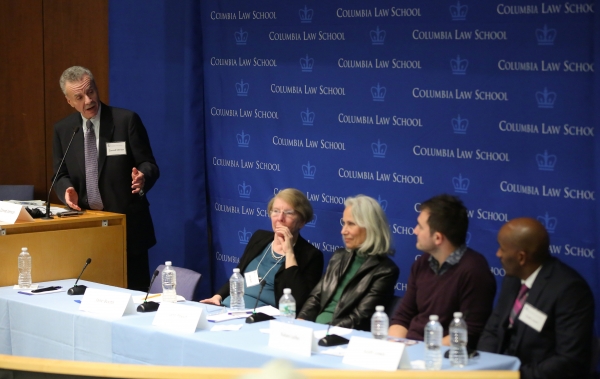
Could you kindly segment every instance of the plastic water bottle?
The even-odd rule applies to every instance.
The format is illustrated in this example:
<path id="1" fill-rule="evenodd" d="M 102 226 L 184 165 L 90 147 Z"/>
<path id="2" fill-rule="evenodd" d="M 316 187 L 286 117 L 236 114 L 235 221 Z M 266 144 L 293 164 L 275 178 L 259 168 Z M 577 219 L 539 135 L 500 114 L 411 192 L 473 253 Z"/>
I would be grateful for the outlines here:
<path id="1" fill-rule="evenodd" d="M 386 340 L 388 335 L 389 321 L 387 314 L 384 311 L 384 306 L 379 305 L 375 307 L 376 312 L 373 315 L 371 319 L 371 331 L 373 338 L 377 339 Z"/>
<path id="2" fill-rule="evenodd" d="M 19 273 L 18 280 L 18 284 L 20 288 L 30 288 L 32 283 L 31 272 L 31 257 L 28 251 L 28 247 L 23 247 L 21 252 L 18 258 L 18 267 Z"/>
<path id="3" fill-rule="evenodd" d="M 168 302 L 173 303 L 177 302 L 176 285 L 176 273 L 172 266 L 171 261 L 165 261 L 165 267 L 162 272 L 162 286 L 163 290 L 162 297 L 162 302 Z"/>
<path id="4" fill-rule="evenodd" d="M 296 316 L 296 303 L 294 298 L 291 294 L 291 289 L 287 288 L 283 289 L 283 294 L 279 301 L 279 305 L 280 315 L 283 317 L 282 321 L 289 323 L 293 323 Z"/>
<path id="5" fill-rule="evenodd" d="M 468 353 L 466 348 L 468 340 L 467 325 L 462 316 L 462 312 L 456 312 L 452 315 L 454 316 L 449 328 L 450 340 L 451 347 L 449 356 L 451 365 L 455 367 L 465 367 L 468 363 Z"/>
<path id="6" fill-rule="evenodd" d="M 430 315 L 429 320 L 425 327 L 424 339 L 425 345 L 425 367 L 429 370 L 440 370 L 442 363 L 442 355 L 441 350 L 443 329 L 440 323 L 437 315 Z"/>
<path id="7" fill-rule="evenodd" d="M 244 278 L 241 274 L 239 268 L 233 268 L 233 274 L 230 279 L 230 309 L 233 311 L 240 311 L 245 309 L 244 292 L 245 283 Z"/>

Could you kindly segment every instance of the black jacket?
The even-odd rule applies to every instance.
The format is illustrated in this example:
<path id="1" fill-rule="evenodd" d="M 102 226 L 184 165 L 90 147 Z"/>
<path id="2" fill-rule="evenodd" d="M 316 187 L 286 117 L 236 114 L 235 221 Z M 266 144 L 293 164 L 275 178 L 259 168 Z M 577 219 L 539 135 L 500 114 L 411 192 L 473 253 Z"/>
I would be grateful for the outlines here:
<path id="1" fill-rule="evenodd" d="M 373 255 L 368 257 L 347 285 L 334 312 L 331 325 L 362 330 L 370 331 L 370 319 L 377 305 L 388 305 L 393 297 L 395 285 L 400 271 L 396 264 L 386 255 Z M 349 268 L 355 252 L 349 252 L 343 248 L 336 251 L 329 262 L 325 275 L 313 290 L 297 317 L 303 319 L 313 321 L 325 308 L 335 293 L 339 282 Z"/>
<path id="2" fill-rule="evenodd" d="M 134 112 L 121 108 L 111 107 L 102 103 L 100 118 L 100 131 L 98 147 L 98 185 L 105 211 L 126 214 L 127 228 L 127 247 L 129 253 L 139 250 L 147 250 L 156 243 L 154 229 L 149 209 L 149 203 L 146 197 L 131 193 L 132 171 L 133 166 L 144 173 L 145 182 L 143 190 L 146 194 L 150 191 L 158 178 L 160 173 L 152 152 L 147 132 L 139 116 Z M 73 186 L 78 195 L 78 205 L 83 209 L 89 209 L 87 195 L 85 173 L 84 134 L 82 128 L 83 120 L 80 113 L 73 113 L 55 124 L 53 142 L 53 165 L 56 172 L 74 131 L 75 127 L 79 127 L 74 137 L 69 151 L 60 172 L 56 173 L 55 191 L 59 199 L 65 204 L 65 190 Z M 107 142 L 125 142 L 126 155 L 107 156 Z"/>
<path id="3" fill-rule="evenodd" d="M 275 275 L 275 307 L 278 307 L 280 298 L 283 294 L 283 288 L 291 288 L 292 294 L 296 302 L 296 309 L 300 309 L 308 296 L 320 278 L 323 270 L 324 261 L 322 252 L 316 248 L 299 235 L 294 248 L 294 252 L 298 265 L 290 267 L 286 269 L 283 263 Z M 263 230 L 257 230 L 252 236 L 243 254 L 237 267 L 243 275 L 246 268 L 252 260 L 262 253 L 265 247 L 274 240 L 274 232 Z M 229 281 L 227 282 L 216 292 L 224 299 L 230 295 Z"/>

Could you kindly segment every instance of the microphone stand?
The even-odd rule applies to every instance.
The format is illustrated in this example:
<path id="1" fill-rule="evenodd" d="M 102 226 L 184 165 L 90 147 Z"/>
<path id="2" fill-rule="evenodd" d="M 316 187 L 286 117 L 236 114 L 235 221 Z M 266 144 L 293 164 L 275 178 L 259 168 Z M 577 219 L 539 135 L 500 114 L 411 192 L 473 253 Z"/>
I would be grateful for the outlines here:
<path id="1" fill-rule="evenodd" d="M 266 283 L 263 278 L 260 283 L 261 288 L 260 288 L 254 308 L 253 313 L 253 314 L 247 317 L 245 322 L 248 323 L 253 323 L 265 321 L 270 320 L 274 320 L 275 318 L 264 313 L 260 312 L 256 313 L 256 308 L 258 304 L 260 297 Z"/>
<path id="2" fill-rule="evenodd" d="M 326 336 L 322 338 L 318 341 L 318 345 L 320 346 L 324 346 L 329 347 L 341 345 L 350 343 L 349 342 L 349 340 L 344 337 L 334 334 L 330 335 L 329 332 L 331 325 L 331 320 L 328 324 L 328 328 L 326 334 Z"/>
<path id="3" fill-rule="evenodd" d="M 82 275 L 87 266 L 92 262 L 91 258 L 88 258 L 82 270 L 73 287 L 68 290 L 67 293 L 69 295 L 83 295 L 85 292 L 87 287 L 84 285 L 77 285 L 78 281 Z"/>
<path id="4" fill-rule="evenodd" d="M 152 312 L 157 311 L 160 305 L 159 303 L 152 301 L 147 302 L 147 299 L 153 283 L 155 279 L 158 275 L 159 274 L 159 270 L 155 270 L 152 277 L 144 302 L 137 307 L 137 312 Z"/>
<path id="5" fill-rule="evenodd" d="M 48 192 L 46 206 L 46 215 L 40 219 L 48 220 L 53 219 L 53 216 L 51 216 L 50 211 L 50 197 L 52 189 L 55 183 L 59 173 L 61 169 L 70 147 L 75 135 L 79 130 L 81 126 L 76 126 L 74 129 L 73 133 L 66 150 L 60 163 L 56 173 L 51 184 L 51 186 Z"/>

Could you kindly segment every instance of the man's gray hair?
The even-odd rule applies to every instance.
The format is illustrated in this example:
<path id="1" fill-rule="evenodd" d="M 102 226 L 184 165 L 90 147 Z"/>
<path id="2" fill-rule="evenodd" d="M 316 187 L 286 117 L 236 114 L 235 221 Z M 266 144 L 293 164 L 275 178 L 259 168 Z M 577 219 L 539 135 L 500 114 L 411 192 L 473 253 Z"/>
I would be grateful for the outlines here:
<path id="1" fill-rule="evenodd" d="M 94 83 L 94 77 L 91 71 L 85 67 L 79 66 L 72 66 L 64 71 L 61 76 L 59 83 L 62 91 L 66 96 L 66 82 L 78 82 L 82 80 L 84 76 L 89 76 L 90 80 Z"/>
<path id="2" fill-rule="evenodd" d="M 345 207 L 351 207 L 351 213 L 355 221 L 358 226 L 366 229 L 366 238 L 359 248 L 358 253 L 362 255 L 376 255 L 393 254 L 392 241 L 389 224 L 386 215 L 377 200 L 365 195 L 358 195 L 354 197 L 348 197 L 345 201 Z"/>

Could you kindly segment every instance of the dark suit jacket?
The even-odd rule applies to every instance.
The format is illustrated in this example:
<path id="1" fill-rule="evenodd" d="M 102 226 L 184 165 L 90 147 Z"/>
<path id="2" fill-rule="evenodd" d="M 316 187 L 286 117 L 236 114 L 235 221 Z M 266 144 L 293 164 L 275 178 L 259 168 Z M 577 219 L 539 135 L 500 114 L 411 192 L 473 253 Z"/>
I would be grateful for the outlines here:
<path id="1" fill-rule="evenodd" d="M 394 294 L 394 288 L 400 272 L 396 264 L 386 255 L 374 255 L 368 257 L 345 288 L 334 312 L 331 325 L 362 330 L 370 330 L 370 320 L 377 305 L 388 305 Z M 326 273 L 313 291 L 298 315 L 298 318 L 314 321 L 325 308 L 333 297 L 343 276 L 349 268 L 355 252 L 349 252 L 343 248 L 337 250 L 329 261 Z"/>
<path id="2" fill-rule="evenodd" d="M 144 193 L 150 191 L 159 176 L 159 170 L 153 155 L 146 130 L 139 116 L 131 111 L 101 104 L 100 133 L 98 147 L 98 162 L 99 188 L 105 211 L 126 214 L 128 251 L 146 250 L 156 243 L 152 221 L 149 210 L 149 203 L 146 197 L 131 193 L 132 170 L 134 166 L 145 175 Z M 89 209 L 86 187 L 85 169 L 83 121 L 81 113 L 74 113 L 54 124 L 53 155 L 54 171 L 56 171 L 68 145 L 75 128 L 79 126 L 60 172 L 56 173 L 55 191 L 60 200 L 65 204 L 65 192 L 68 187 L 74 187 L 78 195 L 78 205 L 83 209 Z M 107 142 L 125 142 L 127 155 L 107 156 Z"/>
<path id="3" fill-rule="evenodd" d="M 286 269 L 283 263 L 275 275 L 275 307 L 279 307 L 279 300 L 283 293 L 283 288 L 290 288 L 293 296 L 296 302 L 296 310 L 301 309 L 309 294 L 319 280 L 323 272 L 324 260 L 322 252 L 312 245 L 299 235 L 293 250 L 297 261 L 297 266 L 293 266 Z M 243 275 L 246 268 L 252 260 L 262 253 L 269 243 L 274 240 L 274 232 L 263 230 L 257 230 L 252 236 L 248 243 L 237 267 Z M 230 295 L 229 281 L 218 290 L 217 294 L 221 295 L 223 299 Z"/>
<path id="4" fill-rule="evenodd" d="M 521 361 L 521 378 L 584 378 L 589 373 L 593 330 L 594 310 L 594 300 L 590 288 L 584 279 L 574 270 L 554 257 L 542 265 L 542 267 L 530 291 L 526 302 L 543 312 L 548 316 L 540 333 L 519 320 L 515 322 L 514 353 Z M 506 348 L 510 343 L 507 336 L 508 318 L 521 285 L 520 279 L 513 277 L 505 277 L 497 304 L 479 340 L 478 349 L 495 353 L 506 353 Z"/>

